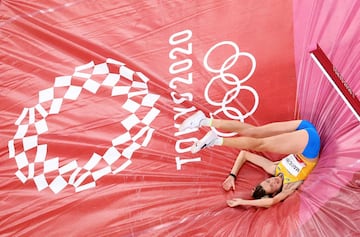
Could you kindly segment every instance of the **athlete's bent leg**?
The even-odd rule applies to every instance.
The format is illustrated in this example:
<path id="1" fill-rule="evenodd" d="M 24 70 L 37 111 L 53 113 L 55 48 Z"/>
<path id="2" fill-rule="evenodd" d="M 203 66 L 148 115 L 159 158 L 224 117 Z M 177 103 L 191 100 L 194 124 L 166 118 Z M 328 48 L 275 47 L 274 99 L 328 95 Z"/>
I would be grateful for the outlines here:
<path id="1" fill-rule="evenodd" d="M 304 130 L 298 130 L 293 132 L 285 133 L 269 137 L 262 138 L 246 137 L 234 137 L 228 138 L 218 137 L 214 131 L 209 132 L 201 139 L 192 146 L 192 152 L 195 153 L 207 147 L 218 145 L 236 148 L 240 149 L 244 149 L 256 151 L 261 152 L 272 152 L 282 154 L 298 154 L 303 152 L 308 142 L 309 138 L 308 133 Z"/>
<path id="2" fill-rule="evenodd" d="M 282 154 L 297 154 L 302 153 L 305 148 L 307 144 L 309 139 L 308 134 L 305 130 L 297 130 L 297 131 L 286 133 L 281 134 L 269 137 L 261 138 L 245 137 L 223 138 L 222 146 L 226 146 L 241 149 L 247 149 L 256 151 L 261 152 L 272 152 Z"/>
<path id="3" fill-rule="evenodd" d="M 294 131 L 300 126 L 301 120 L 297 120 L 281 122 L 275 122 L 260 126 L 256 126 L 243 122 L 235 120 L 217 119 L 208 118 L 202 111 L 198 111 L 183 121 L 179 128 L 179 131 L 184 131 L 190 129 L 198 128 L 202 126 L 214 127 L 218 129 L 222 130 L 226 132 L 235 132 L 242 136 L 251 137 L 266 137 Z"/>
<path id="4" fill-rule="evenodd" d="M 292 132 L 296 130 L 301 122 L 301 120 L 296 120 L 281 122 L 275 122 L 260 126 L 255 126 L 245 123 L 239 121 L 231 120 L 213 119 L 211 125 L 213 127 L 229 132 L 235 132 L 242 136 L 250 137 L 254 137 L 258 138 L 278 135 L 284 133 Z"/>

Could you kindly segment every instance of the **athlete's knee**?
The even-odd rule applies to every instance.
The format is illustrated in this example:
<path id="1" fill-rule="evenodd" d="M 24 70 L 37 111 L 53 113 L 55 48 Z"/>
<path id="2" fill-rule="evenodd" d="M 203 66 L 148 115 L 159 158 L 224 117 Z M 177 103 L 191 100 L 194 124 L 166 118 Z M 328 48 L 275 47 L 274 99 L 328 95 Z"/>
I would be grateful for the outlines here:
<path id="1" fill-rule="evenodd" d="M 267 137 L 268 138 L 257 138 L 257 145 L 256 150 L 259 151 L 272 151 L 273 149 L 273 141 L 272 143 L 271 138 Z"/>

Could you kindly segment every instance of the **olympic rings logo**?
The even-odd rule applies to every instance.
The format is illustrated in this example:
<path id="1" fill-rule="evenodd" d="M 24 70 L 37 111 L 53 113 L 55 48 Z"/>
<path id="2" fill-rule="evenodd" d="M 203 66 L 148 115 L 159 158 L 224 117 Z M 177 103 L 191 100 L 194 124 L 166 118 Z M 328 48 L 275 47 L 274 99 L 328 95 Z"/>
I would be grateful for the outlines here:
<path id="1" fill-rule="evenodd" d="M 124 63 L 108 58 L 105 63 L 96 65 L 92 62 L 75 68 L 74 75 L 56 77 L 53 87 L 40 91 L 38 104 L 30 108 L 24 108 L 21 114 L 15 123 L 18 127 L 16 134 L 8 143 L 9 157 L 15 159 L 18 169 L 16 176 L 24 183 L 29 180 L 33 180 L 39 192 L 49 187 L 54 193 L 58 193 L 69 185 L 74 186 L 76 192 L 95 187 L 98 180 L 109 173 L 115 174 L 122 171 L 131 164 L 132 154 L 137 150 L 148 145 L 155 130 L 149 126 L 161 111 L 154 107 L 160 96 L 149 92 L 147 85 L 149 79 L 143 74 L 126 67 Z M 65 99 L 75 101 L 83 90 L 95 94 L 101 86 L 111 88 L 111 97 L 127 96 L 126 102 L 120 107 L 131 114 L 121 122 L 127 131 L 111 140 L 112 146 L 102 155 L 94 153 L 85 165 L 81 168 L 75 160 L 62 165 L 58 157 L 47 159 L 48 153 L 48 144 L 39 144 L 39 137 L 48 131 L 47 116 L 59 114 Z M 81 86 L 72 85 L 72 76 L 84 79 L 85 83 Z M 56 91 L 65 89 L 66 93 L 62 98 L 56 97 Z M 50 182 L 51 178 L 46 175 L 54 172 L 58 175 Z M 137 109 L 145 107 L 147 112 L 136 113 Z M 33 127 L 37 130 L 35 135 L 28 135 Z M 100 83 L 92 79 L 93 75 L 103 81 Z M 43 105 L 50 102 L 50 109 L 44 109 Z M 98 168 L 99 162 L 106 163 L 105 167 Z M 117 84 L 122 80 L 126 81 L 127 86 Z M 126 147 L 122 150 L 118 149 L 119 144 Z M 139 126 L 141 130 L 137 129 L 131 129 Z M 90 178 L 91 182 L 84 182 Z M 113 72 L 115 67 L 118 72 Z"/>
<path id="2" fill-rule="evenodd" d="M 218 75 L 211 78 L 209 82 L 205 88 L 204 95 L 207 102 L 212 105 L 220 108 L 211 114 L 211 116 L 218 114 L 222 112 L 230 119 L 243 121 L 254 113 L 258 107 L 259 103 L 259 97 L 255 89 L 249 86 L 243 85 L 253 74 L 255 70 L 256 66 L 256 62 L 255 58 L 252 54 L 245 52 L 240 52 L 239 48 L 234 42 L 230 41 L 223 41 L 212 46 L 207 52 L 204 57 L 203 63 L 205 68 L 209 71 Z M 234 50 L 234 54 L 228 57 L 219 68 L 214 68 L 209 65 L 209 59 L 212 54 L 222 46 L 227 46 L 225 45 L 231 46 Z M 252 94 L 254 98 L 254 103 L 252 107 L 245 113 L 243 113 L 237 108 L 228 105 L 238 98 L 242 90 L 246 90 Z M 251 68 L 247 75 L 243 78 L 239 80 L 238 76 L 231 73 L 227 71 L 234 66 L 238 60 L 243 57 L 250 59 L 251 63 Z M 227 91 L 223 97 L 221 101 L 216 101 L 210 98 L 210 90 L 216 81 L 219 81 L 233 88 Z M 236 135 L 233 133 L 229 134 L 227 133 L 220 133 L 224 136 L 231 136 Z"/>

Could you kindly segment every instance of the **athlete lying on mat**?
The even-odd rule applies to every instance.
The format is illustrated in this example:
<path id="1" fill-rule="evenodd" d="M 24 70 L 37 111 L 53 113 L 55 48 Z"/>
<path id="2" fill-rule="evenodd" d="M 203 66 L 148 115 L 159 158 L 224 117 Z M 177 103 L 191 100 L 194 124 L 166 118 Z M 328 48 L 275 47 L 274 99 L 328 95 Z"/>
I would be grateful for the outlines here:
<path id="1" fill-rule="evenodd" d="M 245 200 L 240 198 L 236 198 L 226 201 L 231 208 L 240 205 L 249 205 L 261 207 L 268 207 L 283 200 L 293 193 L 302 183 L 315 166 L 318 160 L 320 145 L 320 139 L 315 127 L 310 122 L 303 120 L 297 120 L 272 123 L 258 127 L 238 121 L 207 118 L 202 111 L 198 111 L 183 122 L 179 129 L 180 131 L 203 126 L 214 127 L 226 132 L 236 132 L 240 136 L 227 138 L 217 136 L 216 131 L 210 131 L 200 140 L 192 145 L 192 152 L 195 153 L 207 147 L 216 145 L 225 146 L 242 149 L 235 162 L 230 174 L 223 183 L 223 187 L 227 192 L 231 189 L 235 190 L 235 182 L 237 174 L 244 162 L 248 161 L 260 167 L 273 176 L 263 181 L 253 189 L 252 195 L 255 200 Z M 263 157 L 245 150 L 251 150 L 261 152 L 271 152 L 288 155 L 280 161 L 273 162 Z"/>

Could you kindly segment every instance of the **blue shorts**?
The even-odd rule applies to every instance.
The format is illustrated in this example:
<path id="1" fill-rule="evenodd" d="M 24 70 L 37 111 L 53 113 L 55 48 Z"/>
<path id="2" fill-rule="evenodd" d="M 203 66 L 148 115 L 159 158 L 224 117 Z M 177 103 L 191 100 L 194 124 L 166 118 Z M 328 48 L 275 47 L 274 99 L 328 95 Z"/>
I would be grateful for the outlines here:
<path id="1" fill-rule="evenodd" d="M 320 138 L 318 133 L 316 129 L 313 124 L 312 124 L 308 121 L 304 120 L 303 119 L 296 130 L 306 130 L 308 134 L 309 138 L 308 142 L 303 152 L 301 153 L 307 158 L 311 158 L 309 159 L 315 158 L 319 155 L 320 147 Z"/>

